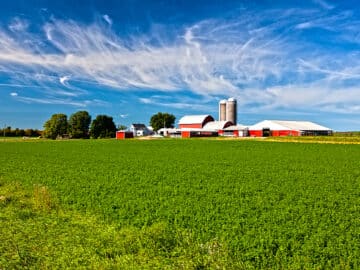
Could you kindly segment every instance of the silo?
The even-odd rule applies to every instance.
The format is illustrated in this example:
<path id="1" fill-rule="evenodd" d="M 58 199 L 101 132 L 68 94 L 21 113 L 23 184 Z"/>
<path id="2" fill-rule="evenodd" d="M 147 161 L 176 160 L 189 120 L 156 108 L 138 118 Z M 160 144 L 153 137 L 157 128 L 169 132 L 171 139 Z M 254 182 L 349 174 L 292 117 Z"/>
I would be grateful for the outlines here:
<path id="1" fill-rule="evenodd" d="M 226 119 L 226 105 L 227 101 L 225 100 L 221 100 L 219 103 L 219 121 L 225 121 Z"/>
<path id="2" fill-rule="evenodd" d="M 237 102 L 235 98 L 229 98 L 226 103 L 226 121 L 231 121 L 235 126 L 237 122 Z"/>

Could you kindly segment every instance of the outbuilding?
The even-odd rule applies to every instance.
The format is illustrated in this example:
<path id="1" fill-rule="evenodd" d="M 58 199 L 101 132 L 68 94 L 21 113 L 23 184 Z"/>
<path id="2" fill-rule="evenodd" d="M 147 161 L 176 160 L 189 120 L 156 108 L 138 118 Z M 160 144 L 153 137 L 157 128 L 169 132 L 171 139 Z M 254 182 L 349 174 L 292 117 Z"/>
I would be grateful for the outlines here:
<path id="1" fill-rule="evenodd" d="M 184 128 L 182 129 L 181 130 L 181 136 L 182 138 L 201 137 L 214 137 L 218 136 L 218 132 L 214 130 L 207 130 L 200 128 Z"/>
<path id="2" fill-rule="evenodd" d="M 133 138 L 134 136 L 133 137 L 133 133 L 132 131 L 120 130 L 121 131 L 116 131 L 116 139 L 124 139 Z"/>
<path id="3" fill-rule="evenodd" d="M 249 135 L 255 137 L 281 136 L 321 136 L 332 135 L 332 130 L 328 128 L 312 122 L 306 121 L 294 121 L 272 120 L 264 120 L 254 125 L 249 127 Z"/>
<path id="4" fill-rule="evenodd" d="M 179 128 L 182 129 L 186 128 L 201 129 L 209 122 L 215 121 L 214 120 L 214 118 L 210 115 L 185 115 L 187 116 L 183 116 L 179 121 Z"/>
<path id="5" fill-rule="evenodd" d="M 232 122 L 230 121 L 210 121 L 212 122 L 207 122 L 203 127 L 204 130 L 215 131 L 223 130 L 224 129 L 232 125 Z"/>
<path id="6" fill-rule="evenodd" d="M 231 125 L 221 130 L 219 130 L 219 135 L 224 136 L 242 137 L 247 137 L 249 133 L 248 131 L 248 127 L 240 124 L 236 124 L 238 125 Z"/>

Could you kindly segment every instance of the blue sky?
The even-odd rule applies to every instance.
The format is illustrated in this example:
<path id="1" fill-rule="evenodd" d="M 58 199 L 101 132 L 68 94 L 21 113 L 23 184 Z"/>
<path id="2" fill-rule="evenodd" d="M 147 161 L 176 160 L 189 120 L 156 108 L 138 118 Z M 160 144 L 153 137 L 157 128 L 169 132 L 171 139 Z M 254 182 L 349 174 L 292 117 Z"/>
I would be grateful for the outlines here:
<path id="1" fill-rule="evenodd" d="M 111 1 L 27 1 L 14 0 L 2 2 L 0 13 L 0 125 L 24 128 L 42 128 L 44 122 L 54 113 L 71 114 L 79 110 L 87 110 L 94 118 L 98 113 L 112 116 L 116 124 L 128 125 L 133 122 L 142 122 L 148 124 L 151 115 L 160 111 L 172 113 L 179 119 L 186 114 L 211 114 L 217 118 L 218 100 L 229 97 L 236 97 L 238 101 L 238 121 L 242 124 L 253 124 L 264 119 L 297 120 L 310 120 L 337 130 L 360 130 L 360 6 L 358 1 L 311 0 L 307 1 L 193 1 L 179 0 L 155 1 L 133 0 Z"/>

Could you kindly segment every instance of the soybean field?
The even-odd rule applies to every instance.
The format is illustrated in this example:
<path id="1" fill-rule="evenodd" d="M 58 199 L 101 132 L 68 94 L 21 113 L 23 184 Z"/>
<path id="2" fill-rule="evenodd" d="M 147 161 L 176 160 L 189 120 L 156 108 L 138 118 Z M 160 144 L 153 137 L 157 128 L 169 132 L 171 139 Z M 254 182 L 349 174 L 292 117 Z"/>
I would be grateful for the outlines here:
<path id="1" fill-rule="evenodd" d="M 48 268 L 139 269 L 360 269 L 360 145 L 254 141 L 248 140 L 163 139 L 118 141 L 114 140 L 20 141 L 0 142 L 0 269 L 44 269 Z"/>

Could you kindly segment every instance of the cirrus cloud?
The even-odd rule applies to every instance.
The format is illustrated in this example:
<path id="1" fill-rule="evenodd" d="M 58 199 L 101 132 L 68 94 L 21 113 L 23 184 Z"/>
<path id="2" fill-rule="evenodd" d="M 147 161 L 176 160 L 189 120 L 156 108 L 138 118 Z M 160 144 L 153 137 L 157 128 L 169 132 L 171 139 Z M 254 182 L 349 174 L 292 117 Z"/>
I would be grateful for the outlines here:
<path id="1" fill-rule="evenodd" d="M 236 96 L 243 107 L 255 106 L 264 109 L 289 108 L 293 106 L 323 110 L 338 110 L 358 113 L 358 107 L 351 104 L 360 102 L 359 91 L 353 86 L 360 83 L 360 61 L 355 50 L 342 50 L 341 46 L 348 43 L 347 37 L 359 33 L 352 25 L 359 25 L 359 21 L 349 20 L 352 16 L 352 12 L 344 12 L 334 15 L 321 10 L 308 10 L 300 9 L 278 10 L 274 9 L 260 12 L 243 10 L 225 19 L 210 19 L 173 29 L 161 28 L 162 34 L 149 32 L 135 35 L 121 36 L 109 27 L 97 22 L 87 25 L 71 20 L 62 20 L 53 18 L 44 24 L 42 35 L 27 32 L 28 43 L 21 42 L 20 37 L 0 28 L 0 67 L 12 80 L 16 84 L 33 85 L 46 90 L 47 96 L 43 99 L 46 104 L 50 100 L 61 103 L 61 96 L 71 96 L 75 99 L 87 93 L 75 85 L 82 83 L 99 86 L 105 90 L 130 91 L 144 90 L 171 93 L 187 90 L 204 98 L 223 96 Z M 325 46 L 300 38 L 305 30 L 310 31 L 315 27 L 324 30 L 329 37 L 335 37 L 341 49 L 330 49 Z M 26 25 L 15 19 L 8 29 L 26 31 Z M 157 103 L 170 106 L 169 102 L 158 102 L 152 98 L 144 97 L 138 100 L 145 104 Z M 110 25 L 116 24 L 107 14 L 102 17 Z M 38 98 L 26 97 L 18 100 L 40 102 Z M 332 8 L 324 1 L 316 1 L 327 10 Z M 87 104 L 79 100 L 71 100 L 71 105 Z M 175 106 L 185 107 L 188 106 L 178 101 Z M 341 97 L 351 95 L 351 99 Z"/>

